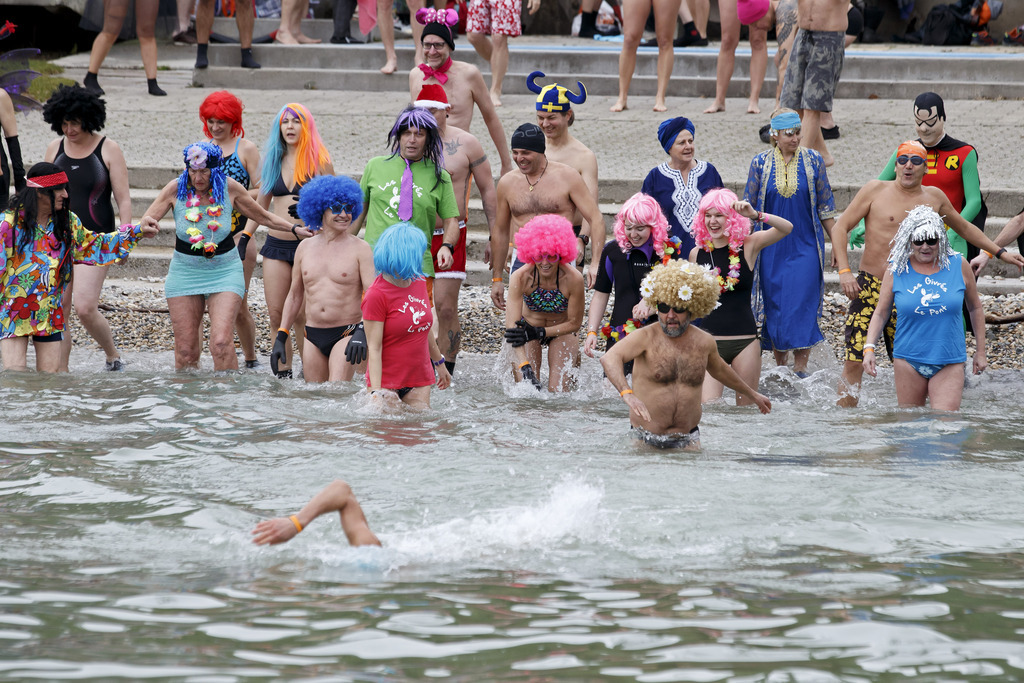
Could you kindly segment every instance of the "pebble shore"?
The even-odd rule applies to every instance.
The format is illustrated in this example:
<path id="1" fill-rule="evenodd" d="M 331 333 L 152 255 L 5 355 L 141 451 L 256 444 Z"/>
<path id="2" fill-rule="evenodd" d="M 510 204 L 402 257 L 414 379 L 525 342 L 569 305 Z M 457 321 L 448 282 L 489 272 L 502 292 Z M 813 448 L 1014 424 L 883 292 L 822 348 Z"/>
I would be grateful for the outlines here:
<path id="1" fill-rule="evenodd" d="M 141 351 L 164 351 L 173 349 L 173 337 L 162 286 L 159 281 L 118 281 L 106 284 L 100 303 L 114 332 L 117 343 L 124 352 Z M 460 291 L 460 318 L 463 328 L 462 352 L 493 354 L 499 351 L 503 339 L 504 315 L 491 305 L 489 287 L 468 285 Z M 986 334 L 989 366 L 994 369 L 1024 369 L 1024 323 L 988 324 Z M 843 357 L 843 330 L 848 302 L 844 295 L 829 292 L 825 297 L 821 329 L 838 360 Z M 264 361 L 271 351 L 271 339 L 261 280 L 253 279 L 249 304 L 257 325 L 257 351 Z M 999 296 L 981 296 L 987 314 L 1001 316 L 1024 312 L 1024 292 L 1018 294 Z M 69 317 L 73 326 L 75 345 L 85 348 L 98 348 L 72 313 Z M 968 353 L 974 353 L 974 340 L 968 337 Z"/>

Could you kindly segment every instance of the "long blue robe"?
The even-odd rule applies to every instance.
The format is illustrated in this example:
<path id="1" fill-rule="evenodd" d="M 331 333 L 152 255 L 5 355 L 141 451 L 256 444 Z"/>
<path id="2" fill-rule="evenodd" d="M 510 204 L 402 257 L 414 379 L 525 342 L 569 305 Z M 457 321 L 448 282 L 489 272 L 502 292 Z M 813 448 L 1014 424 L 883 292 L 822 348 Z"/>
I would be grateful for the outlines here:
<path id="1" fill-rule="evenodd" d="M 715 167 L 708 162 L 697 160 L 684 181 L 680 172 L 670 167 L 666 161 L 650 171 L 642 184 L 641 192 L 652 196 L 659 204 L 669 223 L 669 235 L 680 239 L 682 243 L 680 252 L 685 259 L 695 245 L 692 230 L 692 224 L 702 197 L 710 190 L 724 186 L 720 175 Z"/>
<path id="2" fill-rule="evenodd" d="M 757 210 L 784 217 L 795 225 L 791 234 L 760 252 L 755 269 L 754 302 L 755 315 L 761 328 L 762 349 L 779 351 L 808 348 L 824 340 L 818 322 L 822 314 L 825 230 L 822 222 L 838 215 L 822 157 L 817 151 L 800 148 L 789 166 L 789 174 L 796 168 L 797 188 L 785 184 L 786 174 L 781 155 L 776 149 L 766 151 L 756 156 L 751 163 L 744 196 Z"/>

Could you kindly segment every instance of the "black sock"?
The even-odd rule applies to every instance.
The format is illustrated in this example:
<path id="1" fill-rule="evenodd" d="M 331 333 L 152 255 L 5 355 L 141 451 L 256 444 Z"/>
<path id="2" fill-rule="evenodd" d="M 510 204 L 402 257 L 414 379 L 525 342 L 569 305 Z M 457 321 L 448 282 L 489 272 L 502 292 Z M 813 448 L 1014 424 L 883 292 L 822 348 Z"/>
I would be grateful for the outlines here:
<path id="1" fill-rule="evenodd" d="M 195 67 L 197 69 L 203 69 L 208 68 L 209 63 L 207 53 L 208 47 L 208 43 L 197 43 L 197 49 Z"/>
<path id="2" fill-rule="evenodd" d="M 257 69 L 262 68 L 260 64 L 254 60 L 251 48 L 241 48 L 241 66 L 244 68 Z"/>
<path id="3" fill-rule="evenodd" d="M 83 85 L 85 89 L 98 95 L 103 95 L 104 93 L 103 89 L 99 86 L 97 74 L 88 71 L 83 81 Z"/>
<path id="4" fill-rule="evenodd" d="M 159 87 L 155 78 L 151 79 L 147 79 L 148 91 L 150 95 L 159 96 L 165 96 L 168 94 Z"/>
<path id="5" fill-rule="evenodd" d="M 454 360 L 450 361 L 446 360 L 445 365 L 448 370 L 450 375 L 454 375 L 455 362 Z"/>
<path id="6" fill-rule="evenodd" d="M 592 12 L 581 12 L 581 22 L 580 26 L 579 37 L 594 37 L 596 30 L 596 20 L 598 12 L 596 10 Z"/>
<path id="7" fill-rule="evenodd" d="M 692 38 L 699 38 L 699 33 L 697 30 L 694 22 L 690 21 L 685 23 L 683 27 L 683 34 Z"/>

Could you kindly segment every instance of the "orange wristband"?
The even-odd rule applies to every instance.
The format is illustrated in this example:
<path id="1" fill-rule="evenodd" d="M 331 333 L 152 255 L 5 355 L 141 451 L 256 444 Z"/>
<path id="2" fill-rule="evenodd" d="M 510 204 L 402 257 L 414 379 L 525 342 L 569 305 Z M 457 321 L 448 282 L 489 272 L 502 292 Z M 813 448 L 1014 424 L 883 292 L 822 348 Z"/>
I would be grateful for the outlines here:
<path id="1" fill-rule="evenodd" d="M 303 528 L 298 519 L 296 515 L 291 515 L 289 518 L 295 526 L 298 532 L 302 532 Z"/>
<path id="2" fill-rule="evenodd" d="M 839 276 L 840 275 L 848 273 L 850 273 L 853 271 L 849 268 L 845 268 L 838 271 Z"/>
<path id="3" fill-rule="evenodd" d="M 620 393 L 620 397 L 624 397 L 627 394 L 632 394 L 634 393 L 632 389 L 627 388 L 627 389 L 622 390 Z"/>

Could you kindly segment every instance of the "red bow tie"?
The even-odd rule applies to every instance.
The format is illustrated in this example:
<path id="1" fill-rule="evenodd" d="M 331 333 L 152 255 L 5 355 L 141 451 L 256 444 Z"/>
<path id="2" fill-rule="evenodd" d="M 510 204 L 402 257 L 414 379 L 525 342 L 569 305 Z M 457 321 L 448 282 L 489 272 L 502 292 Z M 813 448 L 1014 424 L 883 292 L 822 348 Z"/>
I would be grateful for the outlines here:
<path id="1" fill-rule="evenodd" d="M 433 77 L 442 85 L 446 83 L 448 79 L 447 71 L 449 70 L 452 64 L 452 60 L 450 56 L 445 62 L 436 69 L 433 68 L 424 63 L 419 64 L 418 67 L 422 72 L 425 79 Z"/>

